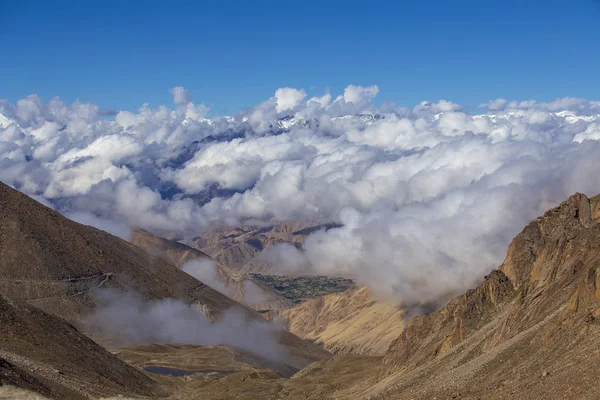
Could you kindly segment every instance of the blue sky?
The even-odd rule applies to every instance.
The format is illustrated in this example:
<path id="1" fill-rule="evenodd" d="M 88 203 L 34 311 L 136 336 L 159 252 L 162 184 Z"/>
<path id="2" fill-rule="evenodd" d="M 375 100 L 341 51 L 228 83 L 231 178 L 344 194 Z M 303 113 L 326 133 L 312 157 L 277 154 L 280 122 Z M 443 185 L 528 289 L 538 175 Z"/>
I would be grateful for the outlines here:
<path id="1" fill-rule="evenodd" d="M 94 102 L 104 108 L 136 110 L 144 101 L 154 105 L 172 103 L 168 88 L 181 85 L 191 90 L 195 102 L 208 105 L 214 114 L 231 113 L 269 98 L 277 88 L 287 86 L 304 88 L 309 95 L 323 93 L 327 87 L 336 95 L 348 84 L 380 86 L 379 101 L 390 100 L 409 107 L 423 100 L 446 99 L 466 105 L 475 105 L 493 98 L 549 100 L 556 97 L 571 96 L 597 99 L 600 89 L 600 3 L 593 0 L 418 1 L 402 2 L 305 1 L 301 2 L 248 1 L 171 1 L 121 2 L 1 0 L 0 17 L 0 96 L 12 101 L 35 92 L 45 99 L 58 96 L 69 102 L 78 99 Z"/>

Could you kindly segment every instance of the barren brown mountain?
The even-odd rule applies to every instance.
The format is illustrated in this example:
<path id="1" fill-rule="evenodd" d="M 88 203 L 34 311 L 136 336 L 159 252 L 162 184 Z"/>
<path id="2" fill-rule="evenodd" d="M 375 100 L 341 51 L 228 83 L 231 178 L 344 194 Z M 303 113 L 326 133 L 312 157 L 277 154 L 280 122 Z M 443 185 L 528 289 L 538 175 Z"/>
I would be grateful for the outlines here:
<path id="1" fill-rule="evenodd" d="M 176 298 L 183 301 L 212 319 L 216 319 L 221 312 L 232 307 L 242 308 L 249 318 L 262 319 L 259 314 L 216 291 L 162 259 L 151 255 L 136 246 L 97 229 L 73 222 L 14 189 L 0 183 L 0 292 L 14 299 L 26 301 L 41 309 L 77 324 L 79 317 L 97 304 L 92 290 L 102 287 L 109 287 L 124 290 L 136 290 L 149 299 Z M 328 355 L 326 351 L 286 331 L 281 331 L 279 339 L 292 356 L 291 363 L 298 368 Z"/>
<path id="2" fill-rule="evenodd" d="M 276 244 L 283 243 L 293 244 L 300 246 L 309 234 L 321 229 L 328 229 L 337 225 L 333 224 L 322 225 L 311 223 L 302 223 L 286 221 L 268 226 L 246 225 L 235 227 L 214 227 L 204 232 L 199 236 L 193 239 L 191 245 L 209 255 L 220 263 L 233 269 L 248 273 L 278 273 L 276 266 L 257 258 L 258 254 L 264 249 L 271 247 Z"/>
<path id="3" fill-rule="evenodd" d="M 600 195 L 592 198 L 577 194 L 531 223 L 514 239 L 502 266 L 488 275 L 482 285 L 454 299 L 443 309 L 426 316 L 413 318 L 401 336 L 394 342 L 385 356 L 380 371 L 381 381 L 363 394 L 387 398 L 444 398 L 452 395 L 465 398 L 515 398 L 600 399 L 600 386 L 596 383 L 600 369 Z"/>
<path id="4" fill-rule="evenodd" d="M 202 259 L 213 260 L 210 256 L 199 250 L 195 249 L 173 240 L 157 236 L 143 229 L 137 228 L 132 231 L 130 241 L 135 245 L 143 249 L 151 255 L 159 257 L 180 268 L 189 261 L 194 260 L 204 260 Z M 225 270 L 225 267 L 219 265 L 219 269 Z M 227 271 L 222 272 L 227 274 Z"/>
<path id="5" fill-rule="evenodd" d="M 215 289 L 221 288 L 225 294 L 237 301 L 257 310 L 278 309 L 293 307 L 293 302 L 287 299 L 274 289 L 244 273 L 234 271 L 223 265 L 216 264 L 216 270 L 213 278 L 218 281 L 218 285 Z M 137 229 L 132 232 L 131 242 L 151 254 L 161 258 L 180 268 L 184 266 L 188 261 L 212 259 L 203 252 L 172 240 L 156 236 L 142 229 Z M 205 282 L 210 286 L 211 282 Z"/>
<path id="6" fill-rule="evenodd" d="M 288 329 L 299 336 L 323 345 L 323 347 L 335 354 L 340 355 L 348 354 L 381 356 L 385 354 L 391 342 L 400 335 L 404 327 L 404 316 L 400 302 L 393 300 L 378 300 L 368 288 L 363 288 L 328 295 L 307 301 L 291 309 L 281 311 L 281 315 L 288 321 Z"/>
<path id="7" fill-rule="evenodd" d="M 94 306 L 95 300 L 91 294 L 92 289 L 103 287 L 111 287 L 125 290 L 134 289 L 151 298 L 173 297 L 184 300 L 188 303 L 205 305 L 210 313 L 217 314 L 222 310 L 237 304 L 229 299 L 159 258 L 151 256 L 136 246 L 94 228 L 73 222 L 23 194 L 0 183 L 0 291 L 15 299 L 22 299 L 44 310 L 73 321 L 87 308 Z"/>
<path id="8" fill-rule="evenodd" d="M 161 395 L 158 384 L 137 369 L 125 363 L 79 332 L 71 325 L 59 318 L 48 314 L 23 302 L 10 300 L 0 294 L 0 384 L 6 384 L 28 389 L 55 399 L 85 399 L 91 397 L 123 395 L 138 396 L 152 396 Z"/>

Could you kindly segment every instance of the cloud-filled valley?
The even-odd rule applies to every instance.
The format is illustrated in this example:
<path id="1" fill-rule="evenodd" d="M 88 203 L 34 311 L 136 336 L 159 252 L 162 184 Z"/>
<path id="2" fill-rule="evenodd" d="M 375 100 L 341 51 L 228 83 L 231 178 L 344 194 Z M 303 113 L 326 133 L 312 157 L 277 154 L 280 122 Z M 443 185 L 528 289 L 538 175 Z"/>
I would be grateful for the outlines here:
<path id="1" fill-rule="evenodd" d="M 125 110 L 109 116 L 96 105 L 81 103 L 66 104 L 56 98 L 46 102 L 33 95 L 13 103 L 0 100 L 0 179 L 68 216 L 126 238 L 131 227 L 140 227 L 157 233 L 189 238 L 212 225 L 289 220 L 341 223 L 341 227 L 310 234 L 301 250 L 284 244 L 265 251 L 261 256 L 274 262 L 282 272 L 331 274 L 351 277 L 383 294 L 391 294 L 411 304 L 435 304 L 472 286 L 503 259 L 508 243 L 524 224 L 577 191 L 592 194 L 600 193 L 600 178 L 595 172 L 600 165 L 600 102 L 565 97 L 548 103 L 493 100 L 474 113 L 448 101 L 424 102 L 411 109 L 389 104 L 375 105 L 378 88 L 350 86 L 341 94 L 308 98 L 304 90 L 280 88 L 271 99 L 233 116 L 211 117 L 207 107 L 193 102 L 191 94 L 182 87 L 170 89 L 174 99 L 173 108 L 143 106 L 136 114 Z"/>
<path id="2" fill-rule="evenodd" d="M 250 319 L 242 308 L 232 308 L 224 311 L 217 321 L 212 321 L 203 315 L 201 306 L 190 306 L 177 299 L 148 300 L 136 292 L 124 292 L 108 289 L 97 290 L 95 294 L 101 304 L 83 318 L 83 324 L 89 329 L 107 336 L 117 345 L 122 346 L 151 343 L 172 343 L 195 344 L 206 346 L 225 345 L 245 349 L 272 361 L 284 361 L 289 356 L 283 346 L 278 343 L 277 338 L 281 329 L 276 325 L 257 320 Z"/>

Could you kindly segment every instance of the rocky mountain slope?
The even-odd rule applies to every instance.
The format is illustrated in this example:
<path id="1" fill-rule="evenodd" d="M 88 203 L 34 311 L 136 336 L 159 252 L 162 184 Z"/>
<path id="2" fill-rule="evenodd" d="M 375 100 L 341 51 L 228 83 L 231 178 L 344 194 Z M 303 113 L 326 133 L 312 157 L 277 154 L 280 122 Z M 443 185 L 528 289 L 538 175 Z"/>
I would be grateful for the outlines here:
<path id="1" fill-rule="evenodd" d="M 285 310 L 280 313 L 288 322 L 288 329 L 299 336 L 323 345 L 323 347 L 335 354 L 340 355 L 348 354 L 381 356 L 385 354 L 391 342 L 400 335 L 404 327 L 404 316 L 400 302 L 392 300 L 385 301 L 377 299 L 367 287 L 328 295 L 305 302 L 289 310 Z"/>
<path id="2" fill-rule="evenodd" d="M 320 229 L 327 229 L 336 225 L 330 224 L 322 225 L 287 221 L 268 226 L 246 225 L 235 227 L 215 227 L 204 232 L 192 240 L 191 245 L 209 255 L 221 264 L 226 265 L 233 269 L 248 273 L 260 273 L 265 274 L 278 272 L 275 266 L 266 261 L 257 259 L 258 254 L 264 249 L 280 243 L 287 243 L 300 246 L 309 234 Z"/>
<path id="3" fill-rule="evenodd" d="M 0 292 L 13 298 L 27 301 L 44 310 L 74 321 L 85 309 L 96 305 L 91 292 L 94 288 L 109 287 L 125 290 L 136 289 L 149 298 L 163 298 L 170 297 L 182 299 L 191 304 L 195 303 L 205 305 L 209 313 L 217 314 L 222 310 L 237 304 L 229 299 L 159 258 L 153 257 L 134 245 L 92 227 L 81 225 L 66 218 L 23 194 L 0 183 Z"/>
<path id="4" fill-rule="evenodd" d="M 217 282 L 213 288 L 217 290 L 222 289 L 222 293 L 235 300 L 257 310 L 278 309 L 293 307 L 293 302 L 287 299 L 271 287 L 243 273 L 233 271 L 224 265 L 208 263 L 205 268 L 214 268 L 214 278 Z M 180 268 L 190 261 L 197 260 L 213 260 L 209 256 L 198 250 L 172 240 L 159 237 L 140 229 L 132 231 L 131 242 L 149 253 L 175 265 Z M 207 271 L 207 275 L 211 276 L 211 271 Z M 204 282 L 210 286 L 212 282 Z"/>
<path id="5" fill-rule="evenodd" d="M 132 230 L 130 242 L 152 255 L 161 258 L 170 263 L 180 268 L 187 262 L 193 260 L 204 260 L 202 259 L 212 260 L 212 258 L 199 250 L 190 247 L 176 241 L 154 235 L 147 231 L 139 228 Z M 219 265 L 219 269 L 225 271 L 222 273 L 227 274 L 225 267 Z"/>
<path id="6" fill-rule="evenodd" d="M 381 381 L 363 394 L 385 398 L 428 398 L 455 395 L 471 398 L 553 398 L 590 399 L 600 397 L 600 387 L 595 383 L 600 369 L 600 195 L 592 198 L 577 194 L 531 223 L 514 239 L 502 266 L 488 275 L 480 286 L 450 301 L 446 307 L 429 315 L 413 318 L 399 338 L 392 344 L 385 356 L 380 371 Z"/>
<path id="7" fill-rule="evenodd" d="M 43 310 L 77 324 L 80 317 L 99 304 L 93 291 L 98 288 L 111 288 L 123 291 L 135 290 L 148 299 L 174 298 L 183 301 L 212 320 L 217 319 L 221 312 L 233 307 L 241 308 L 247 317 L 263 320 L 260 315 L 216 291 L 162 259 L 151 255 L 136 246 L 97 229 L 73 222 L 14 189 L 0 183 L 0 292 L 16 300 L 24 300 Z M 279 331 L 279 340 L 291 355 L 290 361 L 296 368 L 300 368 L 315 360 L 328 356 L 326 351 L 285 331 Z"/>
<path id="8" fill-rule="evenodd" d="M 14 301 L 0 294 L 0 384 L 18 386 L 57 399 L 84 399 L 92 397 L 124 395 L 135 396 L 157 396 L 161 394 L 158 384 L 145 374 L 122 361 L 82 334 L 64 320 L 45 313 L 23 302 Z"/>

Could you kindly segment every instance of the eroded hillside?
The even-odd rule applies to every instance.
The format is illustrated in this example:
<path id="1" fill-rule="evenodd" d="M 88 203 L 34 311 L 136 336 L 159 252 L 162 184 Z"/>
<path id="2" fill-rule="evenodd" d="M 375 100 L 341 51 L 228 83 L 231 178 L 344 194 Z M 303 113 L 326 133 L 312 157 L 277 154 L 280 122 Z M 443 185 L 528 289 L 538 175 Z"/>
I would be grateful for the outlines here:
<path id="1" fill-rule="evenodd" d="M 288 329 L 299 336 L 314 341 L 333 353 L 339 355 L 350 354 L 383 356 L 387 350 L 391 342 L 400 335 L 404 327 L 404 315 L 399 301 L 377 299 L 369 289 L 364 287 L 359 289 L 342 292 L 307 301 L 294 308 L 282 311 L 281 315 L 288 320 Z"/>

